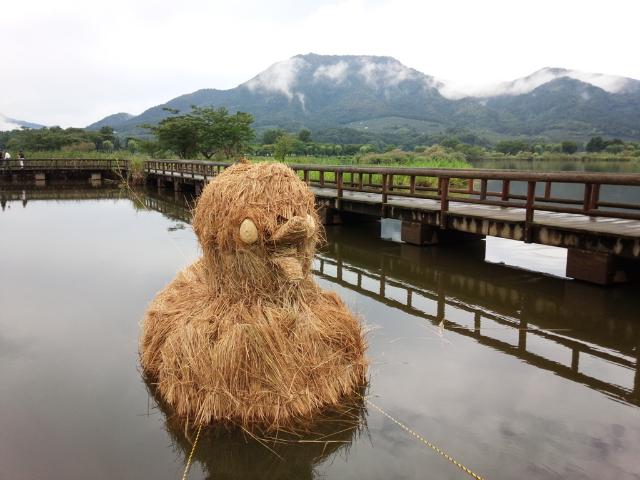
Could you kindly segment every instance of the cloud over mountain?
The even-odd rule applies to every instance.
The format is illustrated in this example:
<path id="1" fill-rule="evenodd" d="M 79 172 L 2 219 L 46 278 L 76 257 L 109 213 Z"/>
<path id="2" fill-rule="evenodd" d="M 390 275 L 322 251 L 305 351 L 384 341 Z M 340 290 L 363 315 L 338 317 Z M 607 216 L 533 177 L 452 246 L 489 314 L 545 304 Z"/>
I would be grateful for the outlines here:
<path id="1" fill-rule="evenodd" d="M 543 85 L 559 78 L 571 78 L 592 85 L 612 94 L 625 93 L 636 90 L 640 87 L 640 81 L 615 75 L 585 72 L 580 71 L 546 67 L 527 76 L 515 80 L 489 85 L 468 87 L 451 82 L 443 81 L 438 89 L 442 95 L 451 99 L 457 99 L 467 97 L 477 97 L 481 98 L 505 95 L 525 95 Z"/>
<path id="2" fill-rule="evenodd" d="M 175 98 L 164 104 L 149 109 L 136 117 L 121 115 L 97 123 L 101 125 L 112 123 L 117 130 L 125 134 L 143 133 L 138 125 L 158 122 L 169 114 L 162 107 L 169 107 L 185 112 L 192 106 L 225 106 L 232 111 L 244 111 L 254 114 L 256 128 L 283 128 L 294 130 L 305 127 L 315 130 L 342 127 L 376 130 L 407 128 L 426 134 L 453 128 L 482 131 L 493 136 L 538 136 L 552 139 L 567 138 L 585 138 L 594 134 L 640 139 L 640 81 L 613 75 L 596 74 L 556 68 L 544 68 L 526 77 L 478 89 L 466 90 L 406 66 L 392 57 L 342 55 L 299 55 L 274 64 L 245 83 L 228 90 L 204 89 Z"/>

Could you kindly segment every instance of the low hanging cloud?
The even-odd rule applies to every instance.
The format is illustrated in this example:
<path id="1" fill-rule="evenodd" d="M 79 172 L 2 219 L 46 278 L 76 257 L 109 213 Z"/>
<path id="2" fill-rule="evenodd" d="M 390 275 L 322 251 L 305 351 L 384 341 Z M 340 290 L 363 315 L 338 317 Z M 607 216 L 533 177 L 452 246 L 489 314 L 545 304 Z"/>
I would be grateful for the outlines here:
<path id="1" fill-rule="evenodd" d="M 309 65 L 303 58 L 294 57 L 287 60 L 276 63 L 257 76 L 245 83 L 245 86 L 252 91 L 261 90 L 281 93 L 293 100 L 295 94 L 294 87 L 297 82 L 298 72 Z"/>
<path id="2" fill-rule="evenodd" d="M 457 99 L 465 97 L 488 97 L 500 95 L 512 96 L 526 94 L 551 81 L 561 78 L 570 78 L 584 82 L 600 88 L 610 93 L 622 93 L 633 86 L 633 80 L 620 76 L 555 68 L 543 68 L 530 75 L 512 81 L 480 86 L 467 86 L 450 82 L 441 82 L 440 93 L 450 99 Z"/>
<path id="3" fill-rule="evenodd" d="M 317 68 L 313 74 L 314 80 L 322 79 L 326 79 L 334 82 L 338 84 L 343 82 L 347 76 L 349 64 L 344 61 L 340 61 L 336 63 L 331 65 L 323 65 Z"/>
<path id="4" fill-rule="evenodd" d="M 374 61 L 369 59 L 365 59 L 361 61 L 361 66 L 358 73 L 364 78 L 366 82 L 376 87 L 386 87 L 395 86 L 404 81 L 418 78 L 418 73 L 397 61 L 391 60 L 379 61 Z"/>

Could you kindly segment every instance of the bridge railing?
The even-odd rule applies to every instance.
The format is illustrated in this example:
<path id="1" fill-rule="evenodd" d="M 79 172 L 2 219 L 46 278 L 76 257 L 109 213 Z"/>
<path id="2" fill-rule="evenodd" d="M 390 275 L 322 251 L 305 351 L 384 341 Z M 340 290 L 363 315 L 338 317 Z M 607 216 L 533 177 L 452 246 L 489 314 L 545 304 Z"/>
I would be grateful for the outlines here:
<path id="1" fill-rule="evenodd" d="M 79 159 L 75 158 L 71 159 L 67 158 L 43 159 L 28 159 L 22 160 L 13 158 L 9 160 L 0 160 L 0 171 L 9 171 L 13 172 L 30 171 L 44 172 L 49 171 L 75 170 L 82 171 L 90 170 L 95 171 L 102 171 L 125 170 L 128 168 L 128 160 L 118 159 Z"/>
<path id="2" fill-rule="evenodd" d="M 290 165 L 294 170 L 301 173 L 302 178 L 311 185 L 322 188 L 333 188 L 337 190 L 337 196 L 342 197 L 346 191 L 381 194 L 382 203 L 387 203 L 390 195 L 435 200 L 439 201 L 444 218 L 449 209 L 449 201 L 526 209 L 527 221 L 532 221 L 535 210 L 620 218 L 640 219 L 640 203 L 613 202 L 600 199 L 601 186 L 614 185 L 635 188 L 640 199 L 640 174 L 620 174 L 577 172 L 536 172 L 505 170 L 366 167 L 310 165 Z M 582 192 L 579 198 L 562 197 L 551 194 L 554 184 L 580 184 Z M 526 193 L 514 192 L 513 185 L 519 182 L 526 184 Z M 489 190 L 490 181 L 494 186 L 494 190 Z M 538 191 L 543 184 L 543 193 Z M 495 190 L 495 184 L 500 188 Z"/>
<path id="3" fill-rule="evenodd" d="M 436 200 L 440 213 L 440 224 L 445 227 L 450 209 L 450 201 L 454 202 L 524 209 L 524 228 L 525 242 L 530 239 L 536 211 L 553 212 L 612 218 L 640 220 L 640 203 L 614 201 L 601 198 L 602 186 L 615 186 L 634 189 L 631 197 L 640 199 L 640 174 L 627 174 L 576 172 L 540 172 L 505 170 L 383 167 L 341 166 L 290 164 L 291 168 L 310 186 L 335 190 L 337 199 L 342 199 L 346 192 L 359 192 L 379 195 L 382 217 L 391 196 Z M 208 179 L 216 175 L 230 164 L 218 162 L 156 160 L 146 162 L 147 171 L 161 172 L 165 175 Z M 560 196 L 553 193 L 560 184 L 575 184 L 573 196 Z"/>
<path id="4" fill-rule="evenodd" d="M 167 176 L 196 179 L 201 179 L 206 182 L 218 174 L 225 168 L 231 164 L 223 162 L 172 160 L 146 160 L 144 163 L 144 172 L 160 174 Z"/>
<path id="5" fill-rule="evenodd" d="M 505 170 L 413 168 L 393 167 L 309 165 L 293 164 L 289 166 L 306 182 L 313 187 L 335 189 L 338 198 L 342 198 L 347 192 L 377 193 L 383 206 L 387 204 L 390 196 L 434 200 L 439 202 L 440 220 L 444 224 L 450 209 L 449 201 L 525 209 L 525 230 L 533 222 L 536 211 L 557 212 L 593 216 L 640 220 L 640 202 L 633 203 L 601 198 L 602 187 L 614 186 L 633 189 L 634 193 L 630 197 L 640 199 L 640 174 L 626 174 L 579 172 L 540 172 Z M 146 173 L 207 181 L 231 164 L 223 162 L 159 159 L 144 161 L 143 167 Z M 91 159 L 39 159 L 27 160 L 21 168 L 18 159 L 3 163 L 5 168 L 33 170 L 90 169 L 126 169 L 128 164 L 127 160 Z M 560 196 L 553 193 L 559 184 L 573 184 L 577 186 L 572 196 Z"/>

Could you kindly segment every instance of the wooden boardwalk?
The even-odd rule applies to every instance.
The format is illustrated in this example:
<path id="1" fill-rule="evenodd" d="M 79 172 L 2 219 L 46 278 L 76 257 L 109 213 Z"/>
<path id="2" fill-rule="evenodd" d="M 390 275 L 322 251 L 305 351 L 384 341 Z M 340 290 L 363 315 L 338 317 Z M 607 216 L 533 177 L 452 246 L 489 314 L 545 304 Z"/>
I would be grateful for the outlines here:
<path id="1" fill-rule="evenodd" d="M 624 174 L 565 172 L 531 172 L 506 170 L 405 168 L 311 165 L 289 165 L 315 193 L 319 210 L 325 223 L 384 218 L 396 219 L 402 221 L 402 240 L 408 243 L 422 245 L 473 240 L 487 235 L 569 249 L 566 276 L 602 284 L 625 280 L 629 271 L 635 269 L 640 256 L 640 174 Z M 42 159 L 26 161 L 23 166 L 12 160 L 0 170 L 0 181 L 33 175 L 41 180 L 58 172 L 73 174 L 93 172 L 93 178 L 115 172 L 120 179 L 129 172 L 129 163 L 123 160 Z M 205 185 L 230 164 L 217 162 L 167 160 L 149 160 L 144 162 L 143 170 L 147 180 L 161 187 L 172 185 L 174 189 L 191 188 L 197 195 Z M 635 203 L 612 201 L 601 194 L 601 189 L 611 187 L 630 190 Z M 557 196 L 558 186 L 573 185 L 571 191 L 578 191 L 580 198 Z"/>
<path id="2" fill-rule="evenodd" d="M 580 214 L 549 212 L 542 211 L 536 213 L 533 223 L 542 226 L 557 227 L 578 232 L 596 232 L 609 235 L 636 239 L 640 238 L 640 220 L 624 219 L 605 217 L 597 217 Z M 450 200 L 448 214 L 461 216 L 524 224 L 526 217 L 526 209 L 522 208 L 462 203 Z M 441 204 L 440 200 L 412 198 L 390 195 L 387 198 L 387 205 L 394 207 L 399 207 L 431 212 L 441 212 Z M 341 200 L 377 205 L 381 204 L 382 194 L 349 191 L 345 191 Z M 337 190 L 328 188 L 312 187 L 313 191 L 318 198 L 337 198 Z"/>

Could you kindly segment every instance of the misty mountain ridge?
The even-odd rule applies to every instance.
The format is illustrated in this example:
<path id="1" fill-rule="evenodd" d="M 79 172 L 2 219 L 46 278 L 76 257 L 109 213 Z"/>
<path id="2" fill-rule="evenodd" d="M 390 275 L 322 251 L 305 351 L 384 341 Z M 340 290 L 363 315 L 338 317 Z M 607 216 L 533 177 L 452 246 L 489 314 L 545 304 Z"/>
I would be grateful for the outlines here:
<path id="1" fill-rule="evenodd" d="M 22 128 L 31 128 L 35 129 L 39 128 L 43 128 L 45 126 L 35 123 L 16 119 L 8 117 L 0 113 L 0 131 L 5 131 L 18 130 Z"/>
<path id="2" fill-rule="evenodd" d="M 495 138 L 510 136 L 544 137 L 553 140 L 569 138 L 584 139 L 594 135 L 615 136 L 627 139 L 640 139 L 640 81 L 614 75 L 596 74 L 558 68 L 543 68 L 526 77 L 464 92 L 454 85 L 406 66 L 394 58 L 381 56 L 327 55 L 299 55 L 277 63 L 237 87 L 228 90 L 204 89 L 177 97 L 162 105 L 155 106 L 136 116 L 116 114 L 92 124 L 90 128 L 110 125 L 123 135 L 138 135 L 147 132 L 139 125 L 157 123 L 170 114 L 163 108 L 177 109 L 186 114 L 192 105 L 201 106 L 227 107 L 230 111 L 244 111 L 254 115 L 256 129 L 283 128 L 293 131 L 305 127 L 313 131 L 343 127 L 378 132 L 406 129 L 429 134 L 443 131 L 449 128 L 462 128 L 482 133 Z"/>

